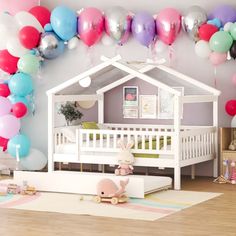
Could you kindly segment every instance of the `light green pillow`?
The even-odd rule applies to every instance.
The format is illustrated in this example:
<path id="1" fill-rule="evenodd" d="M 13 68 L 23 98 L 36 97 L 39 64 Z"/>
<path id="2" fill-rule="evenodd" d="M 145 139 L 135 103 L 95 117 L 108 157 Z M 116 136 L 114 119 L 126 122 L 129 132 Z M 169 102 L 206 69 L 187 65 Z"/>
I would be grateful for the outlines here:
<path id="1" fill-rule="evenodd" d="M 98 127 L 96 122 L 82 122 L 82 128 L 85 129 L 99 129 L 99 127 Z M 90 134 L 89 136 L 90 140 L 93 140 L 93 134 Z M 100 139 L 100 135 L 98 134 L 96 134 L 96 138 L 97 140 Z"/>

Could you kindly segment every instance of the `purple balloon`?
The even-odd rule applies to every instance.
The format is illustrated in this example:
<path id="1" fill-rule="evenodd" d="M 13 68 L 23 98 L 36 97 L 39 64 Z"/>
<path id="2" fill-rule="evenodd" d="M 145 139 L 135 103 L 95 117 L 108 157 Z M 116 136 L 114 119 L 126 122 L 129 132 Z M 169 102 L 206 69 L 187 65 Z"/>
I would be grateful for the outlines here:
<path id="1" fill-rule="evenodd" d="M 137 13 L 133 18 L 131 29 L 133 35 L 136 39 L 138 41 L 143 45 L 148 47 L 151 44 L 155 37 L 156 32 L 155 27 L 155 21 L 153 17 L 149 13 L 143 12 L 139 12 L 141 13 Z"/>
<path id="2" fill-rule="evenodd" d="M 16 116 L 10 115 L 0 116 L 0 136 L 7 139 L 10 139 L 16 135 L 17 135 L 20 129 L 20 120 L 15 117 Z"/>
<path id="3" fill-rule="evenodd" d="M 6 115 L 9 114 L 12 108 L 12 104 L 11 104 L 10 100 L 4 97 L 0 96 L 0 116 Z"/>
<path id="4" fill-rule="evenodd" d="M 215 18 L 217 18 L 221 21 L 222 25 L 224 25 L 228 22 L 236 22 L 236 9 L 233 7 L 229 5 L 221 5 L 217 7 L 208 15 L 208 19 L 211 20 Z"/>

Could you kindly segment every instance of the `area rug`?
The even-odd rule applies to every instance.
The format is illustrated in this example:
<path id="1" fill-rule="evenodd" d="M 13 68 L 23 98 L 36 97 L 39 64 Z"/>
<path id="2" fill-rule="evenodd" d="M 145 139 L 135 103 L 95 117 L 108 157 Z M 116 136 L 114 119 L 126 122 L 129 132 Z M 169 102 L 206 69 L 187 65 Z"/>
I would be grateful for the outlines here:
<path id="1" fill-rule="evenodd" d="M 4 196 L 0 196 L 0 208 L 8 208 L 26 210 L 52 212 L 71 214 L 87 215 L 108 217 L 141 220 L 153 221 L 195 205 L 211 199 L 221 195 L 220 193 L 200 192 L 167 190 L 169 191 L 163 191 L 156 193 L 147 195 L 145 199 L 131 199 L 126 203 L 115 205 L 108 203 L 95 203 L 92 196 L 85 195 L 85 196 L 73 194 L 51 193 L 41 192 L 43 193 L 38 193 L 34 196 L 10 195 Z"/>

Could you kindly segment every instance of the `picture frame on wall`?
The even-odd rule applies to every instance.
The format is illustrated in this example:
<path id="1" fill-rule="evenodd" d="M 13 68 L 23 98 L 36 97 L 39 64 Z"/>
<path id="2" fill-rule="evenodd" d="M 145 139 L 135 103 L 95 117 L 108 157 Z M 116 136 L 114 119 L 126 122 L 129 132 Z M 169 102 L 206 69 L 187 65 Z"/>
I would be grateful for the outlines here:
<path id="1" fill-rule="evenodd" d="M 158 112 L 157 111 L 158 115 L 157 114 L 158 119 L 173 119 L 174 117 L 174 95 L 165 90 L 159 88 L 158 91 Z M 171 87 L 181 92 L 182 96 L 184 95 L 184 87 Z M 181 107 L 181 119 L 183 119 L 183 107 Z"/>
<path id="2" fill-rule="evenodd" d="M 140 107 L 139 105 L 140 117 L 142 119 L 155 119 L 157 116 L 157 96 L 155 95 L 140 95 L 139 98 Z"/>
<path id="3" fill-rule="evenodd" d="M 136 86 L 124 86 L 123 89 L 123 106 L 138 106 L 138 87 Z"/>
<path id="4" fill-rule="evenodd" d="M 123 107 L 123 118 L 136 119 L 138 118 L 138 108 L 136 107 Z"/>

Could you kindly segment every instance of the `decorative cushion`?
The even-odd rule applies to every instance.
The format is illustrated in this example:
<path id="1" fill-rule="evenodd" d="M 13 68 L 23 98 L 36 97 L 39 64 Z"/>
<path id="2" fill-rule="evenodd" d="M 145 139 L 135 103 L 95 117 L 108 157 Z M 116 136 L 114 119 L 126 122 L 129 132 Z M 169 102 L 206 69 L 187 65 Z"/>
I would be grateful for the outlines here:
<path id="1" fill-rule="evenodd" d="M 82 122 L 82 128 L 85 129 L 99 129 L 99 128 L 96 122 Z M 93 134 L 90 134 L 89 136 L 90 140 L 93 140 Z M 96 134 L 96 138 L 97 140 L 100 139 L 100 135 L 98 134 Z"/>

